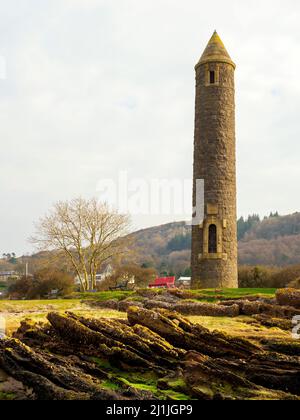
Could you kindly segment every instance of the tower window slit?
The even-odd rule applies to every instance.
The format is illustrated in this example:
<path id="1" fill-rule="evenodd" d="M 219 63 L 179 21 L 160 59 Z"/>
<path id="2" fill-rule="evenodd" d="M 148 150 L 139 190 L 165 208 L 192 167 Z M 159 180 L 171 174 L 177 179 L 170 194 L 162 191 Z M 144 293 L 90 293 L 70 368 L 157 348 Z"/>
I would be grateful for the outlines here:
<path id="1" fill-rule="evenodd" d="M 210 80 L 210 84 L 215 84 L 216 79 L 215 76 L 215 71 L 211 71 L 209 72 Z"/>
<path id="2" fill-rule="evenodd" d="M 212 254 L 216 254 L 217 252 L 217 226 L 213 224 L 209 226 L 209 253 Z"/>

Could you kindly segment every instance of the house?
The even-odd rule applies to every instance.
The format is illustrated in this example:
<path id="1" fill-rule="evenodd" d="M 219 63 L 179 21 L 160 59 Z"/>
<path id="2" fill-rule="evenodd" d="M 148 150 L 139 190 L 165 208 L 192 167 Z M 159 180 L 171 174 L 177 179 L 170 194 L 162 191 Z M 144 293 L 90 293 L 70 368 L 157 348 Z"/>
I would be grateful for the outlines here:
<path id="1" fill-rule="evenodd" d="M 12 279 L 16 280 L 20 278 L 20 274 L 14 271 L 8 271 L 4 272 L 0 272 L 0 282 L 6 283 L 8 280 Z"/>
<path id="2" fill-rule="evenodd" d="M 48 293 L 46 297 L 48 298 L 46 299 L 57 299 L 59 295 L 59 291 L 60 293 L 59 289 L 54 289 L 52 290 Z"/>
<path id="3" fill-rule="evenodd" d="M 176 286 L 179 288 L 183 288 L 190 289 L 191 287 L 191 277 L 180 277 L 176 282 Z"/>
<path id="4" fill-rule="evenodd" d="M 102 273 L 97 274 L 96 276 L 96 280 L 97 284 L 101 283 L 107 279 L 109 277 L 113 275 L 114 271 L 114 270 L 110 264 L 108 264 Z"/>
<path id="5" fill-rule="evenodd" d="M 96 284 L 100 284 L 104 281 L 114 273 L 114 271 L 111 265 L 109 264 L 108 264 L 102 273 L 97 273 L 96 276 Z M 75 284 L 79 285 L 80 283 L 80 281 L 79 276 L 76 276 L 75 279 Z M 89 279 L 90 281 L 90 278 Z"/>
<path id="6" fill-rule="evenodd" d="M 167 289 L 171 288 L 175 288 L 175 282 L 176 278 L 174 277 L 166 277 L 162 278 L 157 278 L 154 283 L 149 284 L 149 288 L 167 288 Z"/>

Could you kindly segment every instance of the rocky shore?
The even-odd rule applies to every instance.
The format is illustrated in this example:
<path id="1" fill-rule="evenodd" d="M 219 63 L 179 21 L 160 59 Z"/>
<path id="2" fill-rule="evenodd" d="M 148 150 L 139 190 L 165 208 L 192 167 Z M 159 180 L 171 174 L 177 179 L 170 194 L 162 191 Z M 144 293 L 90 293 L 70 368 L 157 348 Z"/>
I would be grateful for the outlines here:
<path id="1" fill-rule="evenodd" d="M 246 340 L 242 337 L 235 337 L 215 331 L 210 331 L 198 324 L 193 324 L 180 313 L 164 307 L 156 307 L 151 302 L 158 300 L 152 297 L 146 303 L 141 300 L 137 306 L 133 301 L 127 305 L 127 320 L 92 319 L 81 317 L 69 312 L 63 315 L 55 312 L 48 313 L 48 324 L 35 324 L 29 321 L 23 322 L 13 338 L 7 338 L 0 341 L 0 399 L 67 400 L 182 399 L 224 400 L 241 399 L 300 400 L 300 344 L 296 341 L 281 342 L 277 340 L 267 339 L 262 335 L 260 340 Z M 205 304 L 205 311 L 213 311 L 215 306 L 220 306 L 221 311 L 234 307 L 236 311 L 249 311 L 257 324 L 286 329 L 291 325 L 290 315 L 299 313 L 298 303 L 293 294 L 293 307 L 286 297 L 282 305 L 278 302 L 246 301 L 224 302 L 220 305 Z M 190 304 L 179 297 L 182 305 Z"/>

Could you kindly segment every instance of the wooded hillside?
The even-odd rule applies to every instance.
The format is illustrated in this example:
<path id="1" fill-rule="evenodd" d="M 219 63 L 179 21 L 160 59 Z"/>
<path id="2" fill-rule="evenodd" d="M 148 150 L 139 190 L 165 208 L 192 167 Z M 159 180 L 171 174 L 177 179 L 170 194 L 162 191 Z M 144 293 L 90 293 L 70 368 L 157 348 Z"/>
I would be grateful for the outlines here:
<path id="1" fill-rule="evenodd" d="M 291 265 L 300 264 L 300 213 L 284 216 L 272 214 L 261 221 L 258 215 L 250 215 L 247 219 L 241 218 L 238 221 L 239 253 L 239 265 L 258 265 L 282 267 Z M 136 254 L 136 262 L 145 267 L 154 267 L 162 274 L 190 275 L 190 261 L 191 227 L 184 222 L 177 222 L 141 230 L 131 234 L 130 237 L 134 239 Z M 0 271 L 17 269 L 24 270 L 25 262 L 29 262 L 30 271 L 42 268 L 51 260 L 62 268 L 67 270 L 65 259 L 53 254 L 45 253 L 40 253 L 32 256 L 8 262 L 6 257 L 0 261 Z"/>
<path id="2" fill-rule="evenodd" d="M 261 221 L 258 215 L 253 215 L 246 219 L 241 218 L 238 222 L 239 252 L 239 265 L 245 265 L 288 266 L 300 263 L 300 213 L 286 216 L 279 216 L 278 213 L 272 214 Z M 142 262 L 153 265 L 162 272 L 169 269 L 177 273 L 179 272 L 188 274 L 190 261 L 191 227 L 182 222 L 178 222 L 139 231 L 133 234 L 136 241 L 138 251 Z"/>

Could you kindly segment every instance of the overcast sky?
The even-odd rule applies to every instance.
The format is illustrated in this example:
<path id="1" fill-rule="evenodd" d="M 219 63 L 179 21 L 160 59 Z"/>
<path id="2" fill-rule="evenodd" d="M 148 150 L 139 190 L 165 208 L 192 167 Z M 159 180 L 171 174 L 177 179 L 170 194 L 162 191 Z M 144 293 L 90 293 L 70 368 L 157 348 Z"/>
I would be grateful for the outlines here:
<path id="1" fill-rule="evenodd" d="M 0 166 L 0 252 L 30 253 L 32 247 L 26 242 L 33 230 L 33 222 L 45 213 L 55 200 L 95 196 L 98 180 L 109 178 L 116 179 L 120 170 L 126 170 L 132 178 L 168 178 L 189 179 L 192 175 L 194 108 L 194 67 L 214 30 L 218 31 L 236 64 L 237 107 L 238 204 L 240 216 L 255 212 L 263 215 L 276 210 L 283 214 L 300 210 L 299 180 L 300 176 L 300 0 L 203 1 L 199 0 L 11 0 L 0 4 L 0 139 L 1 143 Z M 175 216 L 133 217 L 133 229 L 175 220 Z"/>

